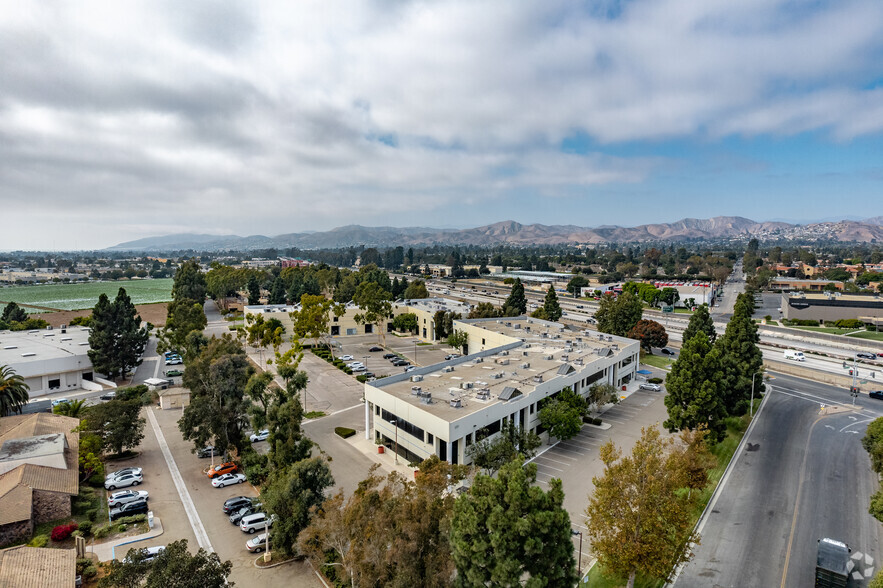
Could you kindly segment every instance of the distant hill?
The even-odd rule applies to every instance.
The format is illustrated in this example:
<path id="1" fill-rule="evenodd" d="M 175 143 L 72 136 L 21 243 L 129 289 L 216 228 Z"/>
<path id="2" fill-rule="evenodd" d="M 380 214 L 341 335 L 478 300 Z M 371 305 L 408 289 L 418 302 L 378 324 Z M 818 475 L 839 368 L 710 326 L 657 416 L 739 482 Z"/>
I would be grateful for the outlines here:
<path id="1" fill-rule="evenodd" d="M 467 245 L 488 246 L 498 244 L 520 245 L 585 244 L 599 244 L 611 242 L 668 242 L 756 237 L 762 239 L 827 239 L 848 242 L 883 242 L 883 216 L 858 222 L 849 220 L 798 225 L 784 222 L 757 222 L 746 218 L 721 216 L 708 219 L 687 218 L 674 222 L 625 227 L 605 225 L 593 228 L 568 225 L 523 224 L 513 221 L 505 221 L 469 229 L 441 229 L 422 227 L 367 227 L 359 225 L 349 225 L 322 232 L 291 233 L 269 237 L 258 235 L 243 237 L 231 235 L 180 234 L 146 238 L 119 244 L 107 249 L 118 251 L 163 251 L 192 249 L 212 251 L 297 247 L 301 249 L 334 248 L 354 246 L 370 247 L 444 245 Z"/>

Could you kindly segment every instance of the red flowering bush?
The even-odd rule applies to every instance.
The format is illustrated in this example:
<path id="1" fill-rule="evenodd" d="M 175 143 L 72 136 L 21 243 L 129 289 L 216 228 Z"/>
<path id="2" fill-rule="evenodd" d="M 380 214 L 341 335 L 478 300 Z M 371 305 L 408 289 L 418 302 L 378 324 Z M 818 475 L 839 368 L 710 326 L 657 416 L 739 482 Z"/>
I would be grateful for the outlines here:
<path id="1" fill-rule="evenodd" d="M 52 531 L 50 536 L 52 540 L 57 542 L 62 541 L 70 536 L 72 532 L 78 529 L 78 525 L 75 521 L 71 523 L 66 525 L 61 525 L 54 527 Z"/>

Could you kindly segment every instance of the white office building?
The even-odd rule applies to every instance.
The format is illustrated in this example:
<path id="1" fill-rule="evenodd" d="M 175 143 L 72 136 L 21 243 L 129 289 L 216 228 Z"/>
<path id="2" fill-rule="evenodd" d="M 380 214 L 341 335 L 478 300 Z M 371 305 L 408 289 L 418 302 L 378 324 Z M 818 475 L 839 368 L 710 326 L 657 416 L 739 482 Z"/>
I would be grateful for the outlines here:
<path id="1" fill-rule="evenodd" d="M 45 329 L 15 332 L 11 331 L 0 331 L 0 365 L 10 366 L 18 375 L 22 376 L 29 387 L 29 396 L 33 398 L 53 392 L 82 389 L 84 380 L 91 382 L 94 378 L 92 365 L 87 353 L 90 348 L 88 343 L 89 329 L 77 326 L 59 329 Z"/>

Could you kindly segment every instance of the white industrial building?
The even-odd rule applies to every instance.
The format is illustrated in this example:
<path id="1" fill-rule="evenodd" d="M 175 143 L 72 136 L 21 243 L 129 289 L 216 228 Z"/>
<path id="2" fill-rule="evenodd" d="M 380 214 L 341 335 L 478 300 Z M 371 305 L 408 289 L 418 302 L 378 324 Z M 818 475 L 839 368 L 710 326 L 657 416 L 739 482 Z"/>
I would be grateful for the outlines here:
<path id="1" fill-rule="evenodd" d="M 573 329 L 561 324 L 527 317 L 454 321 L 454 327 L 468 334 L 467 356 L 381 379 L 365 384 L 365 415 L 366 437 L 391 448 L 397 445 L 399 453 L 409 461 L 420 461 L 434 455 L 452 463 L 470 463 L 468 448 L 477 440 L 497 433 L 506 420 L 546 437 L 537 417 L 542 404 L 568 386 L 584 397 L 593 383 L 600 382 L 620 387 L 634 379 L 639 361 L 639 343 L 633 340 Z"/>
<path id="2" fill-rule="evenodd" d="M 85 387 L 89 389 L 101 389 L 100 385 L 94 383 L 93 367 L 87 353 L 90 348 L 88 343 L 89 329 L 77 326 L 59 329 L 46 329 L 26 331 L 0 331 L 0 365 L 8 366 L 21 376 L 29 387 L 29 396 L 33 398 L 53 392 L 80 389 Z"/>

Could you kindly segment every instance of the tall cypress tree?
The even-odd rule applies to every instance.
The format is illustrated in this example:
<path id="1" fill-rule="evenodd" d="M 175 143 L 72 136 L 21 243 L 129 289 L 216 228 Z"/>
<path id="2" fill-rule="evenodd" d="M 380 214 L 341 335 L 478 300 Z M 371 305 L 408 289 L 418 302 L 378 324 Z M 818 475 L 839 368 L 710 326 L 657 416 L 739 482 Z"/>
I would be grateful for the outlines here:
<path id="1" fill-rule="evenodd" d="M 141 319 L 124 288 L 120 288 L 116 298 L 112 304 L 105 294 L 101 294 L 97 304 L 93 309 L 88 354 L 95 370 L 113 379 L 126 375 L 128 371 L 141 363 L 140 357 L 148 340 L 148 330 L 140 326 Z"/>
<path id="2" fill-rule="evenodd" d="M 707 304 L 702 304 L 691 316 L 689 323 L 682 336 L 682 341 L 687 341 L 693 338 L 699 332 L 704 332 L 711 343 L 715 342 L 717 335 L 713 322 L 711 318 Z"/>
<path id="3" fill-rule="evenodd" d="M 741 415 L 747 411 L 752 389 L 752 379 L 756 379 L 755 392 L 759 394 L 765 389 L 761 378 L 756 378 L 755 374 L 762 371 L 763 367 L 762 353 L 758 347 L 759 337 L 757 327 L 751 317 L 754 307 L 752 293 L 741 293 L 737 299 L 733 316 L 730 320 L 723 336 L 716 341 L 715 347 L 719 349 L 723 371 L 722 389 L 725 408 L 730 415 Z"/>
<path id="4" fill-rule="evenodd" d="M 284 304 L 286 295 L 285 291 L 284 282 L 281 277 L 277 276 L 274 281 L 270 291 L 269 304 Z"/>
<path id="5" fill-rule="evenodd" d="M 549 288 L 546 294 L 543 308 L 548 319 L 552 321 L 558 321 L 563 314 L 553 285 L 550 284 Z"/>
<path id="6" fill-rule="evenodd" d="M 247 283 L 248 301 L 248 305 L 255 305 L 259 304 L 260 298 L 260 286 L 256 276 L 253 274 L 249 276 Z"/>
<path id="7" fill-rule="evenodd" d="M 527 307 L 527 302 L 524 287 L 519 278 L 516 278 L 515 282 L 512 287 L 510 294 L 503 306 L 505 316 L 517 316 L 526 313 Z"/>
<path id="8" fill-rule="evenodd" d="M 707 425 L 711 437 L 719 442 L 726 434 L 726 426 L 724 420 L 727 415 L 720 391 L 720 382 L 723 376 L 719 350 L 711 345 L 705 333 L 701 332 L 684 343 L 679 357 L 673 364 L 670 373 L 666 379 L 667 394 L 664 401 L 670 417 L 662 424 L 671 432 L 685 429 L 694 430 L 703 424 Z"/>

